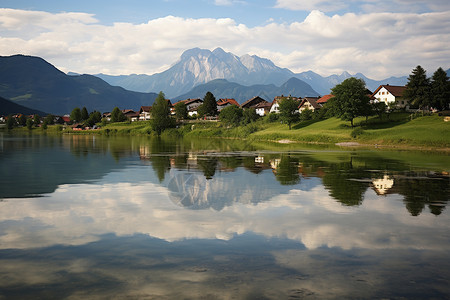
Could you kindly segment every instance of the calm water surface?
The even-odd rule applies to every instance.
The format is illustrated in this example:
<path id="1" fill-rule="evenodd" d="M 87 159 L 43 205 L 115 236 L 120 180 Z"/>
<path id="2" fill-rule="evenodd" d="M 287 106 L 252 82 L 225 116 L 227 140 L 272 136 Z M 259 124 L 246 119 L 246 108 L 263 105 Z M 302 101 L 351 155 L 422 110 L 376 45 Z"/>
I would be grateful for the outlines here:
<path id="1" fill-rule="evenodd" d="M 113 298 L 140 299 L 450 299 L 450 221 L 448 203 L 450 196 L 450 159 L 448 154 L 398 151 L 322 148 L 299 149 L 292 145 L 280 146 L 222 140 L 168 141 L 145 138 L 77 136 L 12 136 L 0 132 L 0 299 L 109 299 Z"/>

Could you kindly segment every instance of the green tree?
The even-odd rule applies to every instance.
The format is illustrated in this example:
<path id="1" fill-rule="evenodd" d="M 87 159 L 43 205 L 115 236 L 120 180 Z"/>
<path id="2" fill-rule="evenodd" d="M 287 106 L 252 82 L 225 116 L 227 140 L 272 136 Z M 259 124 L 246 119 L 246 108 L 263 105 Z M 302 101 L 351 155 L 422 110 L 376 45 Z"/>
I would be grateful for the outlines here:
<path id="1" fill-rule="evenodd" d="M 413 68 L 412 74 L 408 78 L 408 82 L 406 85 L 406 89 L 403 95 L 405 98 L 409 99 L 412 104 L 422 109 L 431 105 L 430 96 L 430 81 L 426 75 L 426 71 L 419 65 L 414 69 Z"/>
<path id="2" fill-rule="evenodd" d="M 182 100 L 174 105 L 175 113 L 175 117 L 176 115 L 177 120 L 182 120 L 187 119 L 188 114 L 186 105 L 185 104 Z"/>
<path id="3" fill-rule="evenodd" d="M 47 125 L 54 125 L 55 121 L 53 120 L 55 119 L 54 115 L 50 114 L 49 114 L 45 117 L 44 121 L 46 121 Z"/>
<path id="4" fill-rule="evenodd" d="M 431 79 L 431 93 L 432 101 L 431 106 L 439 110 L 444 110 L 449 108 L 450 100 L 450 82 L 446 72 L 442 68 L 438 68 L 433 75 Z"/>
<path id="5" fill-rule="evenodd" d="M 32 130 L 33 124 L 33 120 L 30 118 L 29 117 L 26 121 L 26 126 L 28 130 Z"/>
<path id="6" fill-rule="evenodd" d="M 87 107 L 83 107 L 81 111 L 81 120 L 86 121 L 84 120 L 88 120 L 89 116 L 89 114 L 86 108 Z"/>
<path id="7" fill-rule="evenodd" d="M 7 118 L 6 125 L 8 130 L 14 129 L 13 128 L 16 124 L 16 120 L 14 116 L 10 115 Z"/>
<path id="8" fill-rule="evenodd" d="M 279 102 L 279 105 L 280 117 L 283 122 L 289 126 L 289 130 L 291 130 L 291 125 L 299 120 L 299 116 L 298 111 L 297 113 L 299 102 L 294 99 L 290 97 L 286 98 L 282 98 Z"/>
<path id="9" fill-rule="evenodd" d="M 307 108 L 301 112 L 300 116 L 300 120 L 303 121 L 311 120 L 313 117 L 313 111 Z"/>
<path id="10" fill-rule="evenodd" d="M 19 118 L 18 122 L 20 126 L 26 126 L 27 121 L 27 117 L 23 114 L 21 114 Z"/>
<path id="11" fill-rule="evenodd" d="M 240 123 L 243 116 L 243 110 L 235 105 L 231 105 L 224 108 L 220 111 L 219 117 L 220 121 L 227 125 L 237 126 Z"/>
<path id="12" fill-rule="evenodd" d="M 87 120 L 86 119 L 85 125 L 90 126 L 88 127 L 92 127 L 97 123 L 99 123 L 102 119 L 102 117 L 100 113 L 101 112 L 95 111 L 93 112 L 92 112 Z"/>
<path id="13" fill-rule="evenodd" d="M 70 117 L 71 121 L 76 122 L 80 122 L 82 118 L 81 116 L 81 112 L 80 108 L 77 107 L 73 109 L 70 115 Z"/>
<path id="14" fill-rule="evenodd" d="M 380 101 L 372 104 L 372 110 L 380 119 L 381 121 L 383 113 L 385 113 L 387 108 L 385 103 Z"/>
<path id="15" fill-rule="evenodd" d="M 206 116 L 217 116 L 217 104 L 216 100 L 214 96 L 211 92 L 207 92 L 204 97 L 203 100 L 203 104 Z"/>
<path id="16" fill-rule="evenodd" d="M 117 122 L 122 122 L 126 120 L 126 118 L 122 112 L 118 107 L 115 107 L 111 113 L 111 121 L 112 123 Z"/>
<path id="17" fill-rule="evenodd" d="M 369 97 L 367 94 L 364 80 L 351 77 L 334 87 L 332 90 L 334 97 L 329 100 L 331 109 L 334 116 L 341 118 L 343 120 L 350 121 L 352 127 L 354 127 L 353 121 L 357 116 L 366 116 L 369 105 Z"/>
<path id="18" fill-rule="evenodd" d="M 254 108 L 251 108 L 243 110 L 242 123 L 244 125 L 248 124 L 255 121 L 259 118 L 259 116 L 256 112 L 256 109 Z"/>
<path id="19" fill-rule="evenodd" d="M 41 119 L 39 115 L 35 114 L 33 120 L 34 125 L 37 126 L 40 124 Z"/>
<path id="20" fill-rule="evenodd" d="M 170 109 L 167 101 L 163 92 L 160 92 L 156 99 L 154 104 L 152 108 L 152 114 L 153 124 L 152 122 L 153 129 L 158 135 L 159 136 L 165 129 L 171 127 Z"/>

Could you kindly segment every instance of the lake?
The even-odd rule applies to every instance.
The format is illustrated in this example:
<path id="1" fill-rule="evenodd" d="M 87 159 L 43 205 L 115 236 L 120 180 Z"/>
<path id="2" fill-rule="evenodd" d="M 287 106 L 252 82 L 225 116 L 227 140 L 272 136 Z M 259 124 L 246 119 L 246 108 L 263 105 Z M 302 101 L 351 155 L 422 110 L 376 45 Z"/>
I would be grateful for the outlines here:
<path id="1" fill-rule="evenodd" d="M 450 158 L 448 153 L 308 146 L 291 144 L 285 145 L 218 139 L 192 140 L 164 140 L 141 137 L 110 137 L 75 135 L 54 136 L 36 135 L 23 136 L 0 133 L 0 299 L 123 299 L 450 299 L 450 213 L 448 207 L 450 196 Z"/>

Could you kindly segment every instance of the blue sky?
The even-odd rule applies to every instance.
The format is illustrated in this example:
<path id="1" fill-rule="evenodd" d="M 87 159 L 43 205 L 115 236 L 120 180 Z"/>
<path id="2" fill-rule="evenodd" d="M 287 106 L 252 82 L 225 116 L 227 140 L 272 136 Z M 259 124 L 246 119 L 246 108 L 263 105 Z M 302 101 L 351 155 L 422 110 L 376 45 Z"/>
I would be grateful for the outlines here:
<path id="1" fill-rule="evenodd" d="M 418 63 L 431 73 L 439 67 L 450 68 L 450 0 L 433 0 L 429 1 L 405 0 L 324 1 L 320 0 L 299 1 L 295 0 L 159 0 L 149 1 L 129 0 L 125 1 L 111 0 L 107 1 L 65 0 L 52 1 L 2 0 L 0 4 L 0 55 L 10 55 L 18 53 L 40 56 L 64 71 L 87 73 L 127 74 L 136 73 L 152 74 L 163 71 L 176 61 L 185 50 L 196 47 L 214 50 L 217 46 L 237 55 L 253 54 L 270 59 L 279 66 L 288 68 L 295 72 L 312 70 L 322 75 L 327 75 L 348 71 L 352 73 L 360 72 L 375 79 L 408 74 Z"/>

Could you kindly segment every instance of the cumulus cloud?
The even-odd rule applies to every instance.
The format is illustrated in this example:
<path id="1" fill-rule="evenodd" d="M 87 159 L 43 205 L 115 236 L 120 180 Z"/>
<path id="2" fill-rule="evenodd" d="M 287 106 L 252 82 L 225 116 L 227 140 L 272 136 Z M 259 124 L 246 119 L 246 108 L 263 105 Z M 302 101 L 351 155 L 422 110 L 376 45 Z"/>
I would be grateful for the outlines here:
<path id="1" fill-rule="evenodd" d="M 334 12 L 343 9 L 347 9 L 362 10 L 368 12 L 377 12 L 394 11 L 399 12 L 403 11 L 414 12 L 437 11 L 444 11 L 450 9 L 450 3 L 445 0 L 433 0 L 429 1 L 413 0 L 395 0 L 391 1 L 383 0 L 352 0 L 348 1 L 339 0 L 335 1 L 319 0 L 298 1 L 296 0 L 277 0 L 275 7 L 284 9 L 293 10 L 304 11 L 319 10 L 327 12 Z"/>
<path id="2" fill-rule="evenodd" d="M 0 9 L 0 55 L 10 55 L 19 53 L 40 56 L 64 71 L 72 71 L 82 73 L 94 73 L 123 74 L 140 73 L 151 74 L 165 70 L 178 59 L 183 51 L 196 47 L 212 49 L 219 47 L 238 55 L 252 54 L 271 59 L 276 64 L 296 72 L 311 70 L 323 75 L 348 71 L 352 73 L 361 72 L 375 80 L 394 75 L 407 75 L 418 63 L 431 72 L 439 67 L 448 68 L 450 34 L 447 29 L 450 25 L 450 11 L 426 13 L 385 13 L 347 14 L 330 16 L 319 10 L 312 11 L 306 19 L 288 24 L 272 22 L 261 26 L 249 27 L 229 18 L 216 19 L 210 18 L 191 19 L 172 16 L 150 20 L 143 24 L 117 23 L 110 25 L 100 25 L 93 15 L 81 13 L 64 13 L 52 14 L 47 12 Z M 278 5 L 285 3 L 289 2 L 278 1 Z"/>

